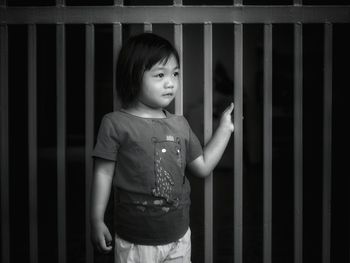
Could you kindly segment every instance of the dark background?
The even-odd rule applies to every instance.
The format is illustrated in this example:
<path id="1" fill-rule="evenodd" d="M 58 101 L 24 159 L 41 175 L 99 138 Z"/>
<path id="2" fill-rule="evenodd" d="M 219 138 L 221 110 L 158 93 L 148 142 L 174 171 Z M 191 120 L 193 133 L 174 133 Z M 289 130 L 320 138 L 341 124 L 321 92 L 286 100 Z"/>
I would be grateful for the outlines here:
<path id="1" fill-rule="evenodd" d="M 293 128 L 293 59 L 294 37 L 293 25 L 275 24 L 273 28 L 273 221 L 272 252 L 273 262 L 293 262 L 294 229 Z M 303 24 L 303 35 L 303 191 L 303 252 L 304 262 L 322 262 L 322 184 L 323 80 L 323 24 Z M 243 256 L 246 263 L 262 262 L 263 228 L 263 179 L 262 152 L 263 139 L 263 25 L 259 24 L 244 25 L 244 136 Z M 66 25 L 67 127 L 67 169 L 66 173 L 67 213 L 67 261 L 72 262 L 85 262 L 85 54 L 85 25 Z M 27 30 L 26 25 L 9 25 L 9 88 L 10 184 L 10 212 L 11 256 L 12 262 L 29 262 L 28 151 Z M 55 25 L 38 25 L 38 178 L 39 262 L 57 262 L 57 231 L 56 96 L 56 40 Z M 346 96 L 349 83 L 350 40 L 346 37 L 350 32 L 349 24 L 334 24 L 333 62 L 332 187 L 332 219 L 331 254 L 332 262 L 350 262 L 349 241 L 349 176 L 347 161 L 348 143 Z M 214 262 L 233 262 L 233 140 L 231 140 L 223 158 L 214 172 Z M 199 137 L 203 142 L 203 24 L 183 25 L 184 67 L 184 114 Z M 223 24 L 213 24 L 214 112 L 214 129 L 223 109 L 233 98 L 233 25 Z M 102 116 L 113 109 L 112 64 L 112 25 L 95 25 L 95 135 Z M 204 262 L 204 181 L 188 174 L 192 187 L 192 200 L 191 221 L 193 250 L 192 262 Z M 13 0 L 6 3 L 10 6 L 54 5 L 55 1 Z M 173 25 L 153 25 L 153 31 L 173 41 Z M 123 39 L 143 31 L 143 24 L 123 25 Z M 113 1 L 87 1 L 69 0 L 66 5 L 112 5 Z M 124 1 L 124 5 L 151 4 L 172 4 L 172 1 Z M 293 1 L 268 1 L 246 0 L 243 4 L 292 4 Z M 232 1 L 184 1 L 183 4 L 232 4 Z M 317 1 L 307 0 L 302 4 L 349 4 L 348 1 Z M 112 255 L 105 256 L 96 253 L 96 262 L 112 262 Z M 111 225 L 111 211 L 110 206 L 105 220 Z"/>

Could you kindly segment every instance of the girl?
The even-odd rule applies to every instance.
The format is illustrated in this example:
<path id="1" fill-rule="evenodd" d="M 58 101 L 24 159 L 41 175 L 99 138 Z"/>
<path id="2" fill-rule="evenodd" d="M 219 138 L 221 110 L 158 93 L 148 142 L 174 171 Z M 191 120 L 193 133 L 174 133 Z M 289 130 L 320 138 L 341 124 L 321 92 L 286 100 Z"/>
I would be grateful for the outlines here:
<path id="1" fill-rule="evenodd" d="M 115 262 L 185 262 L 191 262 L 191 245 L 189 224 L 190 190 L 189 180 L 184 176 L 186 166 L 199 176 L 204 177 L 210 174 L 219 161 L 234 129 L 231 117 L 233 107 L 232 103 L 222 114 L 219 126 L 211 139 L 203 149 L 184 117 L 171 114 L 165 109 L 174 98 L 179 85 L 179 57 L 175 48 L 166 40 L 152 33 L 143 33 L 129 39 L 122 48 L 119 55 L 116 74 L 117 80 L 117 92 L 122 104 L 121 110 L 106 114 L 102 120 L 93 154 L 94 158 L 94 177 L 92 187 L 91 215 L 92 241 L 99 251 L 108 252 L 112 250 L 112 238 L 115 242 Z M 114 177 L 116 194 L 114 198 L 115 208 L 114 220 L 116 233 L 113 238 L 104 222 L 104 215 Z"/>

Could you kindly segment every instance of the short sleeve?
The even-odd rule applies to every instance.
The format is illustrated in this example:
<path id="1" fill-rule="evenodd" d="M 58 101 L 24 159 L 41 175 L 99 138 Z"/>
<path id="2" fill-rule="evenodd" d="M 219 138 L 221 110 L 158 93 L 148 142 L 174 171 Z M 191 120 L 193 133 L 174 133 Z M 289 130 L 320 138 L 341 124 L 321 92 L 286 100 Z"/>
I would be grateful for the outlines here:
<path id="1" fill-rule="evenodd" d="M 93 150 L 92 155 L 94 157 L 98 157 L 109 160 L 116 161 L 117 159 L 117 154 L 119 147 L 118 137 L 116 129 L 112 122 L 109 118 L 105 116 L 102 120 L 100 126 L 97 138 L 96 144 Z"/>
<path id="2" fill-rule="evenodd" d="M 189 131 L 189 136 L 187 148 L 186 159 L 186 163 L 189 163 L 196 159 L 198 157 L 202 155 L 203 153 L 202 145 L 200 144 L 199 140 L 188 124 L 189 123 L 187 123 Z"/>

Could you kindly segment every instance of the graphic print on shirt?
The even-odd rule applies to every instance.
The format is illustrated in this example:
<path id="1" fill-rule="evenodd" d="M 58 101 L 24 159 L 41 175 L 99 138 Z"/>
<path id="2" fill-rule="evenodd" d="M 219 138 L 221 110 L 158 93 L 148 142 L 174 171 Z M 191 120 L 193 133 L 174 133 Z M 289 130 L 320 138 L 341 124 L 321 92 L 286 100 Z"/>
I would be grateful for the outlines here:
<path id="1" fill-rule="evenodd" d="M 153 136 L 152 140 L 154 145 L 154 162 L 155 182 L 155 186 L 152 190 L 152 194 L 156 197 L 163 198 L 170 204 L 176 207 L 179 203 L 180 192 L 179 191 L 182 187 L 183 179 L 184 181 L 182 170 L 182 156 L 181 146 L 179 138 L 175 138 L 171 135 L 167 135 L 165 140 L 159 140 Z"/>

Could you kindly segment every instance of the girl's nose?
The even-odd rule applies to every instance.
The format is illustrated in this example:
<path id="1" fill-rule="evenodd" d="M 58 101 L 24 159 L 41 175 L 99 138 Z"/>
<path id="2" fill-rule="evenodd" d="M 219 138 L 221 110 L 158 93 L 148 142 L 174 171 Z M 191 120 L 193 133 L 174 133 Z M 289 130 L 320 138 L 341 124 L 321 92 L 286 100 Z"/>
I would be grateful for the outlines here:
<path id="1" fill-rule="evenodd" d="M 165 84 L 165 88 L 173 88 L 174 86 L 174 84 L 172 80 L 168 79 Z"/>

